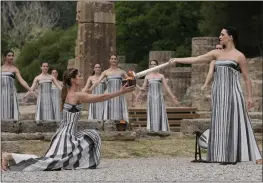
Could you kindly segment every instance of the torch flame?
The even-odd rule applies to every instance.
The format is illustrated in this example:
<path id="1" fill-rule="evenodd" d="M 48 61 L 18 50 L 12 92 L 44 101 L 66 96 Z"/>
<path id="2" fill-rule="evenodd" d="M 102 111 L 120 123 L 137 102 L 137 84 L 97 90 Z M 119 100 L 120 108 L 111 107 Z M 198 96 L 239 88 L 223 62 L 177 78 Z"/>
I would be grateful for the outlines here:
<path id="1" fill-rule="evenodd" d="M 130 76 L 126 79 L 129 80 L 134 80 L 135 78 L 135 72 L 130 70 L 128 72 L 128 76 Z"/>

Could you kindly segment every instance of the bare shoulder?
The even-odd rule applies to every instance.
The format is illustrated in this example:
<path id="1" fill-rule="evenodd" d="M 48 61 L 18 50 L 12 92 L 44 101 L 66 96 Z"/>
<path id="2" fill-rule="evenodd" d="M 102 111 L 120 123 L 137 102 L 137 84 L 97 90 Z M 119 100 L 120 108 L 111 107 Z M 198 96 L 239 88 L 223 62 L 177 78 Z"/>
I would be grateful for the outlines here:
<path id="1" fill-rule="evenodd" d="M 41 76 L 39 75 L 35 77 L 34 80 L 35 81 L 39 81 L 41 78 Z"/>
<path id="2" fill-rule="evenodd" d="M 66 99 L 66 101 L 67 101 L 72 104 L 74 104 L 78 103 L 79 100 L 81 96 L 81 93 L 85 93 L 83 92 L 68 92 Z"/>
<path id="3" fill-rule="evenodd" d="M 223 52 L 220 50 L 215 49 L 217 50 L 213 50 L 209 52 L 215 59 L 216 61 L 219 57 L 220 59 L 220 57 Z"/>
<path id="4" fill-rule="evenodd" d="M 242 52 L 238 51 L 237 52 L 238 62 L 245 62 L 246 61 L 246 57 L 245 56 Z"/>
<path id="5" fill-rule="evenodd" d="M 107 75 L 109 71 L 109 69 L 107 69 L 103 71 L 102 74 L 103 75 L 107 76 Z"/>
<path id="6" fill-rule="evenodd" d="M 17 73 L 16 74 L 20 73 L 19 69 L 17 67 L 13 66 L 12 70 L 13 68 L 13 72 Z"/>

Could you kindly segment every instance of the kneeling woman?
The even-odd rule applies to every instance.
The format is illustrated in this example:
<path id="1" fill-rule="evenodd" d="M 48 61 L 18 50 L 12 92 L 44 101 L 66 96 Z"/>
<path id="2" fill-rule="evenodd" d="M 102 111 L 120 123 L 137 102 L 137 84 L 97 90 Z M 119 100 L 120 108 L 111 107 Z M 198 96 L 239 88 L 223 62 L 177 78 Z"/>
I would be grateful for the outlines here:
<path id="1" fill-rule="evenodd" d="M 78 120 L 80 116 L 81 105 L 79 104 L 82 102 L 90 103 L 101 102 L 133 91 L 135 87 L 122 87 L 119 91 L 100 95 L 94 95 L 83 92 L 78 92 L 78 87 L 83 83 L 83 79 L 77 69 L 72 68 L 65 71 L 63 77 L 63 86 L 61 98 L 62 102 L 61 106 L 63 110 L 63 115 L 60 127 L 58 129 L 52 138 L 49 148 L 43 157 L 36 157 L 35 155 L 31 155 L 11 153 L 2 153 L 2 169 L 5 170 L 9 169 L 15 171 L 40 171 L 68 169 L 96 168 L 100 162 L 100 152 L 101 140 L 97 131 L 93 130 L 87 130 L 76 132 L 75 129 L 75 124 Z M 13 160 L 14 165 L 8 166 L 9 160 Z"/>

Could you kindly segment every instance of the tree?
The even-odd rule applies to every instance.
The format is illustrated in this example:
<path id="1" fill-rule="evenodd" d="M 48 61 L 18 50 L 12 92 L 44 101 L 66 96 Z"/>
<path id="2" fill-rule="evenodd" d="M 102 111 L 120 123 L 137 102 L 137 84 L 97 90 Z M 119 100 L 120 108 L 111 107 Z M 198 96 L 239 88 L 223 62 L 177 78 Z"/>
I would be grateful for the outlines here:
<path id="1" fill-rule="evenodd" d="M 60 79 L 64 71 L 67 67 L 67 61 L 70 59 L 75 57 L 75 41 L 77 37 L 77 25 L 74 25 L 66 30 L 56 29 L 45 32 L 40 38 L 30 42 L 27 42 L 23 47 L 16 61 L 17 66 L 20 70 L 21 74 L 26 81 L 31 84 L 35 76 L 40 73 L 40 64 L 43 60 L 49 63 L 50 69 L 54 68 L 58 70 Z M 18 91 L 25 91 L 19 84 L 17 87 Z"/>
<path id="2" fill-rule="evenodd" d="M 64 30 L 72 26 L 76 23 L 76 9 L 77 1 L 45 1 L 44 3 L 50 8 L 58 9 L 60 13 L 60 16 L 58 21 L 56 25 L 56 27 L 59 27 L 63 29 Z"/>
<path id="3" fill-rule="evenodd" d="M 201 8 L 201 14 L 203 18 L 200 22 L 199 27 L 203 35 L 212 36 L 218 36 L 222 28 L 227 25 L 231 25 L 237 28 L 239 37 L 238 49 L 245 53 L 246 57 L 262 56 L 261 51 L 263 48 L 263 29 L 262 31 L 263 23 L 263 2 L 247 2 L 203 2 Z"/>
<path id="4" fill-rule="evenodd" d="M 117 49 L 118 53 L 126 55 L 127 61 L 137 63 L 144 69 L 148 64 L 148 55 L 150 50 L 171 50 L 176 51 L 176 56 L 189 56 L 191 53 L 191 41 L 192 37 L 201 35 L 198 28 L 198 22 L 200 19 L 200 13 L 199 11 L 201 3 L 199 2 L 116 2 Z"/>
<path id="5" fill-rule="evenodd" d="M 59 13 L 58 9 L 49 9 L 47 5 L 42 2 L 35 1 L 29 2 L 1 1 L 1 8 L 2 14 L 1 19 L 2 25 L 1 27 L 2 35 L 7 37 L 10 41 L 13 46 L 20 48 L 28 41 L 34 40 L 39 37 L 45 32 L 53 28 L 56 24 L 59 19 Z"/>

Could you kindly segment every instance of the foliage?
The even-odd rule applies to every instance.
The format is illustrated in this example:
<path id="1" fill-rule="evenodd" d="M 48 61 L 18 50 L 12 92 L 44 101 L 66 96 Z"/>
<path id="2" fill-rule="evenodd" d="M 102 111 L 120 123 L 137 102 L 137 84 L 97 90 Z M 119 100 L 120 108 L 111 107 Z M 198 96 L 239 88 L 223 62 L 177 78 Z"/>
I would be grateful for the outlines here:
<path id="1" fill-rule="evenodd" d="M 263 29 L 262 31 L 263 23 L 263 1 L 253 2 L 229 2 L 225 1 L 223 2 L 203 2 L 201 8 L 200 12 L 203 18 L 200 22 L 199 27 L 203 35 L 212 36 L 218 36 L 222 28 L 227 25 L 231 25 L 237 28 L 239 36 L 239 42 L 238 47 L 240 51 L 244 52 L 247 57 L 252 57 L 261 55 L 260 49 L 263 49 Z"/>
<path id="2" fill-rule="evenodd" d="M 200 34 L 198 28 L 198 20 L 200 19 L 199 12 L 200 2 L 116 2 L 117 39 L 118 54 L 125 54 L 128 62 L 139 63 L 140 66 L 145 68 L 148 64 L 148 57 L 149 51 L 160 50 L 171 50 L 176 51 L 176 56 L 189 56 L 191 52 L 191 38 Z"/>
<path id="3" fill-rule="evenodd" d="M 42 2 L 33 1 L 31 2 L 26 2 L 20 3 L 22 2 L 8 1 L 2 1 L 1 4 L 1 24 L 2 22 L 1 31 L 2 35 L 8 38 L 13 47 L 20 48 L 25 44 L 25 42 L 37 39 L 40 36 L 46 31 L 52 29 L 56 24 L 59 18 L 59 12 L 55 9 L 50 9 Z"/>
<path id="4" fill-rule="evenodd" d="M 1 37 L 1 55 L 3 55 L 5 51 L 9 49 L 9 43 L 7 38 L 3 37 Z"/>
<path id="5" fill-rule="evenodd" d="M 34 77 L 40 74 L 40 66 L 41 62 L 46 61 L 49 63 L 50 69 L 54 68 L 58 69 L 60 79 L 62 75 L 67 66 L 67 61 L 71 58 L 75 58 L 74 48 L 75 50 L 75 42 L 77 34 L 77 27 L 75 24 L 74 26 L 65 31 L 58 29 L 51 31 L 46 32 L 43 36 L 38 39 L 31 42 L 26 43 L 22 49 L 16 63 L 24 79 L 31 85 Z M 22 87 L 18 87 L 20 91 Z"/>
<path id="6" fill-rule="evenodd" d="M 60 13 L 60 16 L 58 21 L 56 27 L 59 27 L 65 30 L 70 27 L 74 25 L 76 22 L 76 9 L 77 1 L 44 1 L 46 2 L 43 2 L 47 4 L 49 8 L 53 9 L 57 9 Z"/>

